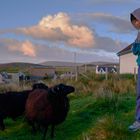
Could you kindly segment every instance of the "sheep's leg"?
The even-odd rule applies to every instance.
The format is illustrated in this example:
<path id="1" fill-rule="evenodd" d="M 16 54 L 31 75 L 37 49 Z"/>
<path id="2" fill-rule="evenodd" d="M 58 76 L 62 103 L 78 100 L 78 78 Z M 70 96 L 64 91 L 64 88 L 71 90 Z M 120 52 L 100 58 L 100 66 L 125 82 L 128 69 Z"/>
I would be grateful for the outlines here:
<path id="1" fill-rule="evenodd" d="M 46 134 L 47 134 L 48 126 L 46 126 L 44 131 L 42 140 L 45 140 Z"/>
<path id="2" fill-rule="evenodd" d="M 5 129 L 5 125 L 4 124 L 3 119 L 4 118 L 0 117 L 0 129 L 3 130 Z"/>
<path id="3" fill-rule="evenodd" d="M 35 123 L 31 122 L 33 123 L 31 123 L 32 129 L 33 134 L 36 134 L 37 131 L 36 130 Z"/>
<path id="4" fill-rule="evenodd" d="M 36 133 L 36 129 L 35 124 L 34 122 L 28 120 L 28 124 L 31 125 L 32 129 L 32 133 L 35 134 Z"/>
<path id="5" fill-rule="evenodd" d="M 56 126 L 52 125 L 51 132 L 51 138 L 54 138 L 54 131 L 55 127 Z"/>

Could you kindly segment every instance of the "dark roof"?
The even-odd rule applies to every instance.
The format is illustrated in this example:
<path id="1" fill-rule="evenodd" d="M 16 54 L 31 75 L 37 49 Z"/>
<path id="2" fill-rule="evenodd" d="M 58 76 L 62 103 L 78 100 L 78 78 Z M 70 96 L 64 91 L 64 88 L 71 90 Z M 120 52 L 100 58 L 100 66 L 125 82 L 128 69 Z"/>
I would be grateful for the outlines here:
<path id="1" fill-rule="evenodd" d="M 125 54 L 133 52 L 131 51 L 132 45 L 133 44 L 131 44 L 125 48 L 117 53 L 118 56 L 124 55 Z"/>
<path id="2" fill-rule="evenodd" d="M 107 69 L 108 72 L 113 72 L 113 69 L 116 73 L 117 69 L 114 67 L 109 67 L 103 66 L 99 66 L 97 69 L 99 72 L 102 68 L 102 70 L 106 71 L 106 67 Z"/>
<path id="3" fill-rule="evenodd" d="M 102 68 L 102 70 L 106 71 L 106 67 L 99 66 L 97 69 L 99 72 Z"/>

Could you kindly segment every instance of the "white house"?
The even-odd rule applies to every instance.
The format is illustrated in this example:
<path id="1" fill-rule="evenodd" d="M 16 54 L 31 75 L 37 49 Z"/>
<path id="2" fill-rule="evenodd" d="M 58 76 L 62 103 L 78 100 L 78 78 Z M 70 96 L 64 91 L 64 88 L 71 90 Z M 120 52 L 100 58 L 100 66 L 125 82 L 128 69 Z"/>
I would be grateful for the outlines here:
<path id="1" fill-rule="evenodd" d="M 3 76 L 0 74 L 0 84 L 3 84 L 4 82 Z"/>
<path id="2" fill-rule="evenodd" d="M 74 78 L 76 75 L 74 73 L 70 72 L 66 72 L 60 75 L 60 79 L 65 79 Z"/>
<path id="3" fill-rule="evenodd" d="M 117 71 L 116 66 L 98 66 L 97 64 L 96 69 L 96 74 L 100 74 L 111 73 L 117 73 Z"/>
<path id="4" fill-rule="evenodd" d="M 9 83 L 19 83 L 19 73 L 8 73 L 8 77 Z"/>
<path id="5" fill-rule="evenodd" d="M 29 68 L 29 74 L 30 74 L 32 78 L 36 78 L 39 79 L 37 78 L 41 79 L 45 77 L 47 77 L 45 78 L 49 77 L 53 78 L 54 77 L 56 73 L 55 72 L 55 68 L 50 66 L 33 66 Z"/>
<path id="6" fill-rule="evenodd" d="M 20 72 L 18 73 L 13 73 L 1 72 L 0 75 L 0 83 L 19 83 L 20 77 L 21 75 L 25 75 L 24 74 Z"/>
<path id="7" fill-rule="evenodd" d="M 134 74 L 136 72 L 137 74 L 137 69 L 138 67 L 136 62 L 137 56 L 133 55 L 132 50 L 131 52 L 132 45 L 131 44 L 125 48 L 117 53 L 117 54 L 119 57 L 119 67 L 120 69 L 119 70 L 120 74 L 129 73 Z"/>

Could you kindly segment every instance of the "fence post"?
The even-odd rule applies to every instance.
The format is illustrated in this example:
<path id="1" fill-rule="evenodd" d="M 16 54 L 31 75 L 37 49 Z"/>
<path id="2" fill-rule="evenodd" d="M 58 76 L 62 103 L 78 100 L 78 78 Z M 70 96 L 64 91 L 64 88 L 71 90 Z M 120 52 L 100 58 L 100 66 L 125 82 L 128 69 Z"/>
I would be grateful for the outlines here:
<path id="1" fill-rule="evenodd" d="M 105 79 L 108 80 L 108 68 L 106 66 L 105 71 Z"/>
<path id="2" fill-rule="evenodd" d="M 76 73 L 75 77 L 75 81 L 78 81 L 78 66 L 76 66 L 76 71 L 75 75 Z"/>

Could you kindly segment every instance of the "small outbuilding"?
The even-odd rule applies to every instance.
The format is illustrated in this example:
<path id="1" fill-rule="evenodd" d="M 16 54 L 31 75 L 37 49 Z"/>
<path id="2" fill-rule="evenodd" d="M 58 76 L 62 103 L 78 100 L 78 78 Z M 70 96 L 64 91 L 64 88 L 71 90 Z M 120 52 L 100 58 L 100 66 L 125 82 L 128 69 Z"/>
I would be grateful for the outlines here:
<path id="1" fill-rule="evenodd" d="M 0 84 L 6 83 L 4 81 L 4 80 L 3 76 L 0 74 Z"/>
<path id="2" fill-rule="evenodd" d="M 31 75 L 31 79 L 32 77 L 36 79 L 49 78 L 53 78 L 55 75 L 55 68 L 54 67 L 42 66 L 33 66 L 35 67 L 30 67 L 29 72 L 30 77 Z"/>
<path id="3" fill-rule="evenodd" d="M 118 52 L 117 54 L 119 57 L 119 70 L 120 74 L 128 73 L 132 74 L 137 73 L 137 67 L 138 67 L 136 62 L 137 56 L 133 55 L 131 48 L 132 50 L 132 44 L 130 44 L 130 45 Z"/>
<path id="4" fill-rule="evenodd" d="M 96 74 L 100 74 L 113 73 L 117 73 L 117 71 L 116 66 L 98 66 L 97 64 L 96 69 Z"/>

